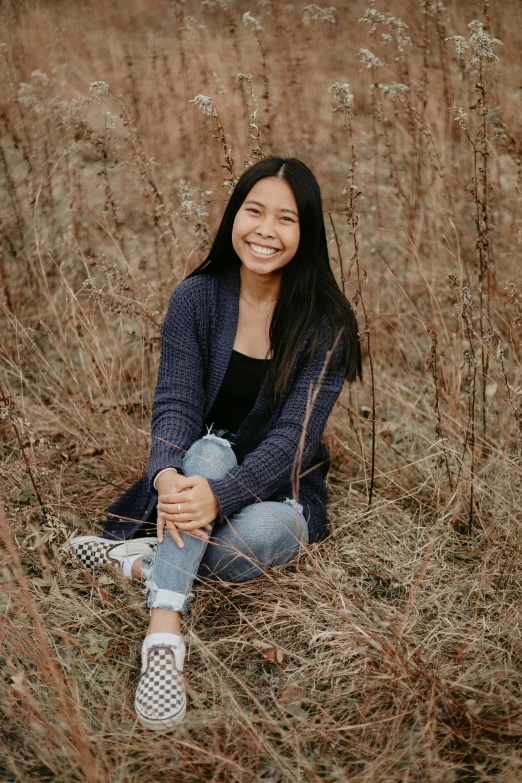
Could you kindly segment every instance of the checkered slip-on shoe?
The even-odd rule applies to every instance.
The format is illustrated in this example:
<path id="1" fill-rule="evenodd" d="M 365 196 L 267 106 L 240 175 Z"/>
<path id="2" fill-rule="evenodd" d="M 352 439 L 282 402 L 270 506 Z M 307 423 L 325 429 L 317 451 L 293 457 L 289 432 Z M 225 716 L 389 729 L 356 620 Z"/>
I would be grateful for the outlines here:
<path id="1" fill-rule="evenodd" d="M 167 731 L 173 728 L 183 720 L 186 712 L 186 697 L 183 676 L 183 665 L 185 653 L 185 645 L 182 638 L 180 644 L 175 648 L 169 645 L 154 645 L 147 649 L 145 640 L 142 647 L 142 667 L 140 679 L 136 692 L 134 705 L 138 719 L 145 728 L 155 731 Z"/>
<path id="2" fill-rule="evenodd" d="M 67 544 L 63 547 L 63 551 L 72 558 L 79 560 L 91 573 L 100 565 L 115 564 L 120 565 L 121 559 L 129 555 L 151 555 L 157 543 L 157 538 L 150 537 L 119 542 L 95 536 L 81 536 L 71 538 Z"/>

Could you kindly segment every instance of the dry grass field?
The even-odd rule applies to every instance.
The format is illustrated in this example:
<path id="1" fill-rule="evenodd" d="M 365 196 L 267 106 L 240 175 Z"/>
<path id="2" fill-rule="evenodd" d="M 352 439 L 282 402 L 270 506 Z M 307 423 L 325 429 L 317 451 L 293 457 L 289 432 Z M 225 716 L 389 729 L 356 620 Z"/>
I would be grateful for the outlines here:
<path id="1" fill-rule="evenodd" d="M 0 9 L 0 481 L 0 783 L 266 782 L 270 783 L 522 781 L 522 487 L 522 210 L 522 6 L 518 0 L 339 0 L 331 7 L 263 0 L 83 0 L 5 0 Z M 189 710 L 185 724 L 171 734 L 155 736 L 138 727 L 132 706 L 146 617 L 141 587 L 108 570 L 96 580 L 63 560 L 58 549 L 72 533 L 100 532 L 106 508 L 144 469 L 150 444 L 149 422 L 158 358 L 160 324 L 172 289 L 204 258 L 236 177 L 254 160 L 273 153 L 299 157 L 312 168 L 322 188 L 332 268 L 356 308 L 364 351 L 364 381 L 342 391 L 323 436 L 331 452 L 329 534 L 287 566 L 243 585 L 199 585 L 186 627 Z"/>

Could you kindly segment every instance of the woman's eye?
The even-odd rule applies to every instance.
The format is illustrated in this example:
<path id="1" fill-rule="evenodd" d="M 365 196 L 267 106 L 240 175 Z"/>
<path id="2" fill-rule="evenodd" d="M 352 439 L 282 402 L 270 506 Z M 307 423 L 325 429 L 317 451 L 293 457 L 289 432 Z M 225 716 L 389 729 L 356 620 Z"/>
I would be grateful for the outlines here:
<path id="1" fill-rule="evenodd" d="M 254 213 L 259 215 L 261 213 L 255 208 L 247 208 L 247 211 Z M 284 216 L 280 219 L 293 223 L 294 222 L 293 219 L 288 216 Z"/>

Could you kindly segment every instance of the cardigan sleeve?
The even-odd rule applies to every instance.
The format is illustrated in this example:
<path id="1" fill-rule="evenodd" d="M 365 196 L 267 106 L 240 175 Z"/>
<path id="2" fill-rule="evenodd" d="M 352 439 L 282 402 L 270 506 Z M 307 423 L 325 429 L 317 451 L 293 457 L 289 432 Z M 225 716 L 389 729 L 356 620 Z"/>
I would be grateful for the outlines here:
<path id="1" fill-rule="evenodd" d="M 204 373 L 204 364 L 198 339 L 197 321 L 199 288 L 191 279 L 180 283 L 172 293 L 166 316 L 160 331 L 160 360 L 151 418 L 151 447 L 146 472 L 150 482 L 150 492 L 156 475 L 163 468 L 175 468 L 182 474 L 182 462 L 185 452 L 201 433 L 205 398 L 203 377 Z"/>
<path id="2" fill-rule="evenodd" d="M 317 383 L 326 358 L 326 352 L 323 344 L 323 350 L 318 350 L 314 360 L 298 372 L 292 385 L 291 390 L 273 427 L 259 446 L 245 458 L 241 465 L 232 468 L 225 477 L 218 479 L 209 479 L 209 484 L 220 506 L 218 519 L 222 522 L 248 504 L 266 500 L 280 488 L 290 482 L 293 467 L 298 451 L 305 419 L 310 387 Z M 347 368 L 338 360 L 341 346 L 340 340 L 335 355 L 331 356 L 316 399 L 308 420 L 300 468 L 304 470 L 315 454 L 331 411 L 342 390 Z"/>

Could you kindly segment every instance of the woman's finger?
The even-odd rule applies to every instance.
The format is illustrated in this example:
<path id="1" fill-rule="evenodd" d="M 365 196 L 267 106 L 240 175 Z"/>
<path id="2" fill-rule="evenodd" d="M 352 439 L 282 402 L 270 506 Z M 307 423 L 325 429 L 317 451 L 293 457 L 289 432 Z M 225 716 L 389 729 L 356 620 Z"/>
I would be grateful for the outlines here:
<path id="1" fill-rule="evenodd" d="M 184 544 L 182 540 L 181 536 L 178 530 L 174 524 L 168 521 L 167 521 L 166 525 L 169 532 L 174 541 L 179 548 L 184 548 Z"/>
<path id="2" fill-rule="evenodd" d="M 185 534 L 201 540 L 204 541 L 208 541 L 209 535 L 206 533 L 201 529 L 196 529 L 198 530 L 190 531 L 185 531 Z"/>
<path id="3" fill-rule="evenodd" d="M 157 504 L 158 511 L 162 513 L 176 514 L 181 513 L 193 513 L 196 507 L 193 503 L 185 501 L 186 502 L 181 503 L 181 507 L 182 511 L 180 512 L 179 508 L 177 503 L 166 503 L 162 502 Z"/>
<path id="4" fill-rule="evenodd" d="M 192 519 L 184 522 L 182 521 L 178 522 L 177 520 L 173 521 L 177 528 L 184 531 L 189 531 L 202 528 L 205 526 L 203 522 L 196 520 Z"/>
<path id="5" fill-rule="evenodd" d="M 182 488 L 181 490 L 174 492 L 170 492 L 159 496 L 158 499 L 161 502 L 174 503 L 181 502 L 185 502 L 192 498 L 192 493 L 188 489 Z"/>
<path id="6" fill-rule="evenodd" d="M 159 511 L 166 521 L 168 519 L 173 522 L 182 521 L 189 521 L 195 518 L 198 512 L 196 508 L 191 509 L 184 509 L 181 513 L 176 509 L 164 510 L 160 509 Z"/>
<path id="7" fill-rule="evenodd" d="M 160 514 L 158 514 L 157 519 L 157 535 L 159 543 L 163 543 L 163 530 L 165 525 L 165 521 L 164 520 Z"/>

